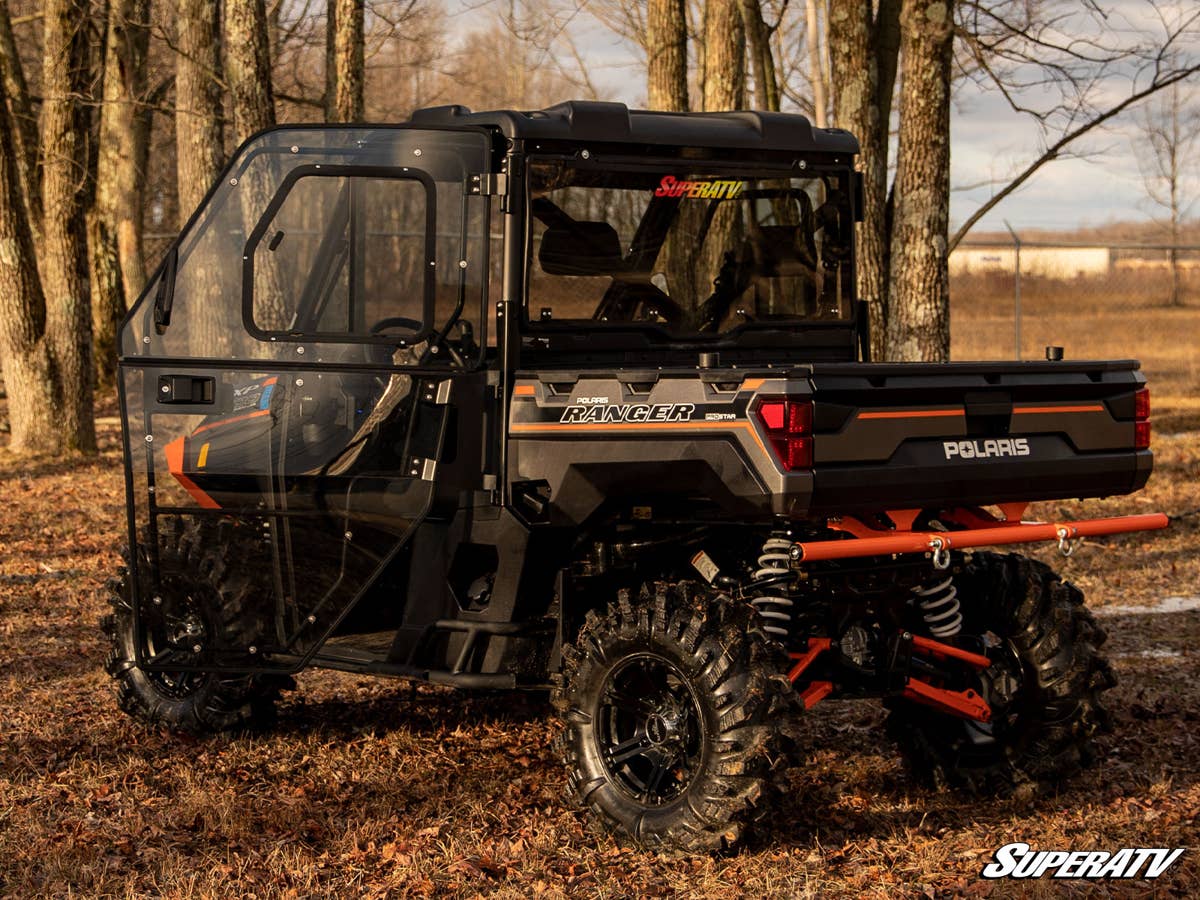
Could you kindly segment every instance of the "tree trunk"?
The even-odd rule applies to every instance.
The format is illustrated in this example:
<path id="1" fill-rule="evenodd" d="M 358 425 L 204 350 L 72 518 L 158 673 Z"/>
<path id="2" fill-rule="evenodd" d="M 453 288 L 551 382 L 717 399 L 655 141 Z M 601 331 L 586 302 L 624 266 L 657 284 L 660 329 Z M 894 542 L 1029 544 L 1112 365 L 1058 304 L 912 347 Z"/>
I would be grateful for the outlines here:
<path id="1" fill-rule="evenodd" d="M 949 121 L 953 29 L 952 9 L 949 0 L 904 0 L 901 15 L 902 86 L 900 100 L 900 130 L 891 249 L 892 266 L 889 305 L 888 349 L 891 358 L 904 361 L 945 361 L 950 357 L 948 250 L 950 141 Z"/>
<path id="2" fill-rule="evenodd" d="M 41 203 L 39 171 L 37 165 L 38 143 L 38 122 L 33 110 L 22 63 L 13 33 L 7 3 L 0 3 L 0 69 L 11 125 L 10 130 L 12 151 L 18 164 L 17 177 L 28 224 L 33 230 L 35 248 L 41 243 Z"/>
<path id="3" fill-rule="evenodd" d="M 686 0 L 649 0 L 646 24 L 648 103 L 649 109 L 671 111 L 687 111 L 689 107 L 687 60 L 687 17 Z M 675 228 L 669 234 L 656 262 L 656 271 L 665 274 L 668 293 L 686 308 L 692 303 L 694 295 L 694 243 L 682 228 Z"/>
<path id="4" fill-rule="evenodd" d="M 702 108 L 706 111 L 741 110 L 745 105 L 745 59 L 746 41 L 739 0 L 707 0 L 704 18 L 704 39 L 705 77 Z"/>
<path id="5" fill-rule="evenodd" d="M 648 104 L 651 109 L 670 111 L 688 111 L 689 105 L 687 75 L 687 28 L 685 0 L 649 0 L 647 15 L 647 37 L 646 41 L 648 89 Z"/>
<path id="6" fill-rule="evenodd" d="M 365 46 L 364 21 L 364 0 L 330 0 L 332 15 L 333 39 L 332 58 L 333 69 L 332 100 L 329 111 L 334 115 L 330 121 L 345 122 L 361 122 L 364 118 L 364 68 Z"/>
<path id="7" fill-rule="evenodd" d="M 821 56 L 820 38 L 821 30 L 817 0 L 806 0 L 806 44 L 810 73 L 809 77 L 813 92 L 812 101 L 814 113 L 814 124 L 821 128 L 827 127 L 828 101 L 827 79 Z"/>
<path id="8" fill-rule="evenodd" d="M 232 98 L 232 115 L 237 143 L 242 143 L 254 133 L 276 125 L 271 80 L 270 47 L 265 3 L 261 0 L 227 0 L 225 25 L 226 75 Z M 256 262 L 254 284 L 254 310 L 257 321 L 273 323 L 273 327 L 282 328 L 286 322 L 286 311 L 279 273 L 272 254 L 266 254 Z M 251 178 L 243 178 L 237 187 L 243 220 L 243 234 L 249 234 L 270 202 L 273 185 Z"/>
<path id="9" fill-rule="evenodd" d="M 774 57 L 770 44 L 770 33 L 763 19 L 760 0 L 742 0 L 741 6 L 747 41 L 747 50 L 750 60 L 755 89 L 755 104 L 759 109 L 769 111 L 780 111 L 781 100 Z"/>
<path id="10" fill-rule="evenodd" d="M 219 87 L 216 78 L 219 69 L 218 0 L 179 0 L 177 5 L 176 104 L 176 140 L 178 201 L 181 224 L 190 217 L 220 173 L 224 155 Z"/>
<path id="11" fill-rule="evenodd" d="M 703 96 L 704 111 L 738 110 L 745 108 L 745 65 L 746 43 L 740 0 L 707 0 L 704 18 L 704 41 L 705 77 Z M 736 248 L 741 232 L 741 204 L 724 203 L 719 205 L 711 220 L 702 253 L 694 268 L 695 287 L 690 287 L 690 297 L 694 298 L 694 307 L 697 311 L 713 293 L 728 253 Z M 683 215 L 700 215 L 703 207 L 690 205 L 683 200 Z"/>
<path id="12" fill-rule="evenodd" d="M 219 27 L 219 0 L 179 0 L 177 7 L 177 41 L 175 90 L 176 164 L 179 215 L 181 224 L 189 219 L 220 175 L 224 154 L 220 92 L 217 77 L 220 68 Z M 189 353 L 204 356 L 225 355 L 231 345 L 225 307 L 231 299 L 221 297 L 219 273 L 205 267 L 219 264 L 208 254 L 197 254 L 190 266 L 187 301 Z"/>
<path id="13" fill-rule="evenodd" d="M 142 240 L 143 189 L 148 141 L 148 123 L 140 106 L 145 90 L 149 27 L 149 0 L 113 0 L 108 19 L 96 170 L 95 205 L 89 220 L 89 246 L 92 264 L 92 314 L 98 383 L 106 387 L 114 381 L 117 335 L 128 304 L 140 294 L 145 280 Z"/>
<path id="14" fill-rule="evenodd" d="M 44 222 L 42 278 L 44 293 L 49 300 L 47 311 L 47 336 L 63 389 L 60 423 L 63 448 L 93 453 L 95 446 L 93 398 L 92 339 L 87 250 L 83 211 L 87 169 L 86 150 L 87 122 L 85 117 L 88 68 L 88 0 L 48 0 L 44 7 L 43 96 L 41 120 L 42 201 Z"/>
<path id="15" fill-rule="evenodd" d="M 10 449 L 19 453 L 52 452 L 58 449 L 61 436 L 56 413 L 61 401 L 61 390 L 46 338 L 46 308 L 37 270 L 34 246 L 21 184 L 20 159 L 13 142 L 11 118 L 0 114 L 0 366 L 4 373 L 11 432 Z"/>
<path id="16" fill-rule="evenodd" d="M 888 113 L 881 107 L 880 98 L 886 94 L 890 104 L 892 84 L 881 90 L 880 71 L 890 52 L 885 48 L 877 49 L 879 33 L 872 21 L 870 0 L 832 0 L 828 20 L 828 43 L 832 70 L 834 125 L 849 130 L 858 137 L 861 147 L 858 163 L 864 179 L 863 221 L 858 227 L 857 258 L 857 292 L 859 298 L 869 303 L 872 359 L 886 359 L 888 235 L 887 208 L 888 154 Z M 894 78 L 894 61 L 890 69 Z"/>
<path id="17" fill-rule="evenodd" d="M 325 55 L 325 66 L 324 70 L 325 82 L 323 98 L 325 122 L 332 123 L 337 121 L 336 97 L 337 89 L 336 44 L 337 24 L 336 20 L 337 6 L 337 0 L 326 0 Z"/>
<path id="18" fill-rule="evenodd" d="M 264 0 L 227 0 L 225 26 L 225 72 L 231 96 L 232 112 L 236 143 L 240 144 L 253 134 L 276 124 L 272 89 L 266 9 Z"/>

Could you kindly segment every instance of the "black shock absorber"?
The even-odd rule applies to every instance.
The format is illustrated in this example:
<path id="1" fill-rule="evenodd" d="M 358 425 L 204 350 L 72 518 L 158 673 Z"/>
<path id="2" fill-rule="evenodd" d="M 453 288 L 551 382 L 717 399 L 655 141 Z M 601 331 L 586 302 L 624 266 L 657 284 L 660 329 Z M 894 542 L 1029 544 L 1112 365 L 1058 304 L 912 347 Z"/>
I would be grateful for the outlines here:
<path id="1" fill-rule="evenodd" d="M 793 577 L 789 569 L 789 551 L 793 542 L 784 531 L 773 531 L 765 542 L 757 559 L 757 565 L 747 591 L 750 603 L 764 619 L 763 631 L 783 641 L 789 637 L 792 623 L 794 602 L 788 594 L 787 585 Z"/>

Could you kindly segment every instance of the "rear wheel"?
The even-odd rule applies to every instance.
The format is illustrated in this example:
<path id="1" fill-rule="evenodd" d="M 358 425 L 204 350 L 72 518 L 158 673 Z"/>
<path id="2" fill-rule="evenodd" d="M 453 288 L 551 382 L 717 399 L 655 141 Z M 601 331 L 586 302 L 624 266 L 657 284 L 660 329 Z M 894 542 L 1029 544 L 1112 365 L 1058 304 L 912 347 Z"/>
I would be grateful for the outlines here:
<path id="1" fill-rule="evenodd" d="M 147 546 L 138 546 L 140 628 L 134 628 L 132 578 L 127 569 L 109 583 L 112 612 L 100 622 L 111 646 L 105 668 L 116 681 L 118 703 L 125 712 L 148 723 L 195 734 L 266 725 L 273 719 L 273 710 L 280 688 L 290 684 L 290 678 L 209 671 L 145 671 L 136 663 L 139 644 L 144 659 L 172 650 L 186 656 L 213 647 L 249 647 L 262 638 L 265 626 L 261 594 L 261 554 L 254 553 L 255 536 L 227 522 L 210 523 L 174 518 L 162 520 L 158 534 L 159 583 L 156 589 L 148 576 L 152 564 Z"/>
<path id="2" fill-rule="evenodd" d="M 993 720 L 986 725 L 955 718 L 905 701 L 894 701 L 887 725 L 916 776 L 935 786 L 949 786 L 980 794 L 1034 793 L 1039 787 L 1054 787 L 1095 760 L 1094 735 L 1109 730 L 1110 718 L 1101 701 L 1101 693 L 1116 684 L 1110 665 L 1097 651 L 1107 636 L 1084 606 L 1081 592 L 1046 566 L 1022 556 L 979 552 L 955 580 L 962 606 L 965 633 L 990 635 L 992 667 L 982 674 L 978 688 L 993 708 Z"/>
<path id="3" fill-rule="evenodd" d="M 693 584 L 645 587 L 635 602 L 625 590 L 605 614 L 590 613 L 573 649 L 565 653 L 563 683 L 555 698 L 566 719 L 564 738 L 569 800 L 584 808 L 605 827 L 646 847 L 694 851 L 721 849 L 737 843 L 748 826 L 765 812 L 764 796 L 773 772 L 783 763 L 783 734 L 792 693 L 782 673 L 786 664 L 780 646 L 768 640 L 753 609 Z"/>

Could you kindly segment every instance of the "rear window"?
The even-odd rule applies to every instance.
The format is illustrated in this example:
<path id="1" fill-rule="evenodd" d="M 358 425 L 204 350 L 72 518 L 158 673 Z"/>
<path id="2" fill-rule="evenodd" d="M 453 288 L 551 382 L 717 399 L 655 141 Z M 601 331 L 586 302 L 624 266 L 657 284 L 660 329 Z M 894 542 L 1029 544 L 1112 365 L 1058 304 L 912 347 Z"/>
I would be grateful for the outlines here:
<path id="1" fill-rule="evenodd" d="M 845 171 L 798 177 L 705 169 L 662 171 L 606 171 L 563 161 L 536 161 L 530 167 L 530 200 L 533 225 L 529 270 L 529 317 L 532 322 L 585 321 L 600 323 L 643 323 L 683 335 L 717 335 L 741 327 L 850 318 L 853 294 L 851 255 L 852 220 Z"/>

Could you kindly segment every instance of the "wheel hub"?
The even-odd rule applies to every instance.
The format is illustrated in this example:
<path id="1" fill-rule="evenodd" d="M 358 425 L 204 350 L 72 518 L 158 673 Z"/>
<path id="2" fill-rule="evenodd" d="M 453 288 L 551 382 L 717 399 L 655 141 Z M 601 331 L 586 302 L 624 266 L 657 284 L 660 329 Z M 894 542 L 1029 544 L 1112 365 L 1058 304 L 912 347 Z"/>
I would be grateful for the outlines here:
<path id="1" fill-rule="evenodd" d="M 636 801 L 652 806 L 665 804 L 685 791 L 699 767 L 703 728 L 699 709 L 691 690 L 680 671 L 672 662 L 656 655 L 644 654 L 625 660 L 610 673 L 603 686 L 597 717 L 596 736 L 603 762 L 614 782 Z"/>

